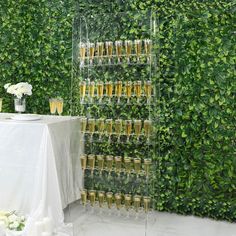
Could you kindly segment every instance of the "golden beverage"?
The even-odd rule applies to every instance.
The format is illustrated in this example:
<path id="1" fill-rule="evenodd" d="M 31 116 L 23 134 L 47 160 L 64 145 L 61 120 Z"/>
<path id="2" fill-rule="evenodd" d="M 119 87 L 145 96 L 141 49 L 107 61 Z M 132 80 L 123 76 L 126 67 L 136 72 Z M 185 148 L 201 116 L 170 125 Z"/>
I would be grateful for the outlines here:
<path id="1" fill-rule="evenodd" d="M 88 47 L 87 45 L 88 49 L 88 53 L 90 61 L 90 64 L 94 63 L 93 62 L 95 51 L 95 44 L 93 43 L 88 43 Z"/>
<path id="2" fill-rule="evenodd" d="M 124 160 L 125 169 L 128 174 L 130 174 L 131 170 L 132 170 L 131 159 L 132 161 L 131 157 L 125 157 Z"/>
<path id="3" fill-rule="evenodd" d="M 139 195 L 135 195 L 133 198 L 134 206 L 135 211 L 138 212 L 139 209 L 141 204 L 141 197 Z"/>
<path id="4" fill-rule="evenodd" d="M 147 196 L 145 196 L 143 198 L 143 202 L 145 214 L 146 212 L 147 214 L 150 209 L 151 198 Z"/>
<path id="5" fill-rule="evenodd" d="M 151 81 L 145 81 L 144 89 L 146 97 L 148 98 L 146 99 L 150 99 L 150 98 L 152 94 L 152 88 Z"/>
<path id="6" fill-rule="evenodd" d="M 135 158 L 134 161 L 134 171 L 137 173 L 135 174 L 139 174 L 141 170 L 141 159 L 139 158 Z"/>
<path id="7" fill-rule="evenodd" d="M 109 209 L 113 208 L 112 207 L 113 197 L 113 193 L 111 192 L 107 192 L 106 194 L 107 204 Z"/>
<path id="8" fill-rule="evenodd" d="M 120 61 L 120 60 L 122 53 L 122 41 L 115 41 L 116 53 L 118 60 L 119 63 Z"/>
<path id="9" fill-rule="evenodd" d="M 122 81 L 117 81 L 115 84 L 115 93 L 118 98 L 118 103 L 120 100 L 121 95 L 122 97 Z"/>
<path id="10" fill-rule="evenodd" d="M 102 171 L 103 171 L 104 167 L 104 156 L 102 155 L 97 155 L 97 165 L 99 170 Z"/>
<path id="11" fill-rule="evenodd" d="M 108 81 L 107 83 L 106 81 L 106 95 L 111 99 L 113 95 L 113 85 L 112 81 Z"/>
<path id="12" fill-rule="evenodd" d="M 129 63 L 130 60 L 130 56 L 132 53 L 132 41 L 130 40 L 125 40 L 125 46 L 126 56 Z"/>
<path id="13" fill-rule="evenodd" d="M 134 42 L 136 55 L 139 62 L 139 58 L 142 52 L 142 41 L 140 40 L 135 40 Z"/>
<path id="14" fill-rule="evenodd" d="M 87 202 L 87 190 L 85 189 L 84 188 L 81 192 L 81 200 L 83 205 L 85 206 Z"/>
<path id="15" fill-rule="evenodd" d="M 125 120 L 125 134 L 129 137 L 131 135 L 132 129 L 132 120 Z"/>
<path id="16" fill-rule="evenodd" d="M 61 115 L 63 112 L 63 108 L 64 102 L 62 98 L 60 98 L 56 100 L 56 106 L 58 114 Z"/>
<path id="17" fill-rule="evenodd" d="M 0 99 L 0 112 L 2 112 L 2 103 L 3 99 L 1 97 Z"/>
<path id="18" fill-rule="evenodd" d="M 95 86 L 95 82 L 91 81 L 90 83 L 89 81 L 88 90 L 90 99 L 91 98 L 95 97 L 94 96 Z"/>
<path id="19" fill-rule="evenodd" d="M 144 123 L 144 127 L 145 135 L 148 139 L 150 137 L 152 129 L 152 121 L 150 120 L 145 120 Z"/>
<path id="20" fill-rule="evenodd" d="M 118 136 L 120 136 L 122 131 L 122 120 L 121 119 L 117 119 L 116 121 L 115 119 L 115 131 Z"/>
<path id="21" fill-rule="evenodd" d="M 111 63 L 111 59 L 113 54 L 113 42 L 107 42 L 105 43 L 106 47 L 106 55 L 107 55 L 109 59 L 109 63 Z"/>
<path id="22" fill-rule="evenodd" d="M 103 82 L 98 82 L 97 87 L 97 96 L 98 96 L 100 100 L 99 100 L 100 102 L 103 96 L 103 91 L 104 87 Z"/>
<path id="23" fill-rule="evenodd" d="M 56 99 L 52 98 L 53 99 L 49 99 L 50 111 L 51 114 L 55 114 L 56 112 L 57 107 L 56 104 Z"/>
<path id="24" fill-rule="evenodd" d="M 89 133 L 93 134 L 95 131 L 95 119 L 90 118 L 89 120 L 88 118 L 88 127 Z"/>
<path id="25" fill-rule="evenodd" d="M 112 119 L 107 119 L 106 122 L 106 131 L 109 136 L 112 134 L 113 130 L 112 128 L 113 124 L 113 123 Z"/>
<path id="26" fill-rule="evenodd" d="M 130 194 L 125 194 L 124 198 L 125 202 L 125 207 L 127 211 L 129 210 L 131 206 L 131 202 L 132 198 Z"/>
<path id="27" fill-rule="evenodd" d="M 79 45 L 80 53 L 80 57 L 83 62 L 85 60 L 86 52 L 86 44 L 84 43 L 80 43 Z"/>
<path id="28" fill-rule="evenodd" d="M 116 193 L 115 196 L 115 201 L 117 210 L 120 210 L 121 209 L 121 205 L 122 197 L 120 193 Z"/>
<path id="29" fill-rule="evenodd" d="M 101 134 L 104 132 L 105 126 L 105 119 L 103 118 L 99 118 L 97 121 L 98 132 Z"/>
<path id="30" fill-rule="evenodd" d="M 86 83 L 87 82 L 84 81 L 80 82 L 80 97 L 82 98 L 81 101 L 83 101 L 85 96 L 86 96 Z"/>
<path id="31" fill-rule="evenodd" d="M 142 121 L 140 120 L 134 120 L 134 126 L 135 134 L 139 140 L 140 133 L 141 135 L 142 125 Z"/>
<path id="32" fill-rule="evenodd" d="M 80 118 L 81 124 L 81 132 L 84 133 L 86 132 L 87 124 L 87 118 L 86 117 L 82 117 Z"/>
<path id="33" fill-rule="evenodd" d="M 102 63 L 102 59 L 104 52 L 104 43 L 102 42 L 98 42 L 97 45 L 97 54 L 99 58 L 99 63 L 101 64 Z"/>
<path id="34" fill-rule="evenodd" d="M 88 164 L 89 168 L 93 171 L 95 168 L 95 155 L 93 154 L 89 154 L 88 157 Z"/>
<path id="35" fill-rule="evenodd" d="M 150 171 L 151 163 L 152 165 L 152 160 L 150 159 L 144 159 L 144 167 L 145 175 L 148 176 Z"/>
<path id="36" fill-rule="evenodd" d="M 120 156 L 115 156 L 115 169 L 116 173 L 120 174 L 119 173 L 121 172 L 122 164 L 122 157 Z"/>
<path id="37" fill-rule="evenodd" d="M 105 196 L 105 192 L 103 191 L 99 191 L 98 193 L 98 197 L 99 207 L 102 208 L 104 204 Z"/>
<path id="38" fill-rule="evenodd" d="M 152 40 L 148 39 L 145 39 L 144 41 L 145 51 L 146 55 L 150 55 L 151 53 L 152 44 Z"/>
<path id="39" fill-rule="evenodd" d="M 89 193 L 89 198 L 91 206 L 93 207 L 95 203 L 96 197 L 96 191 L 95 190 L 91 190 L 87 193 Z"/>
<path id="40" fill-rule="evenodd" d="M 87 163 L 87 155 L 83 155 L 80 157 L 81 163 L 81 167 L 83 171 L 86 169 Z"/>
<path id="41" fill-rule="evenodd" d="M 136 81 L 134 84 L 134 88 L 135 94 L 138 99 L 136 100 L 139 100 L 140 96 L 141 98 L 142 88 L 142 82 L 140 81 Z"/>
<path id="42" fill-rule="evenodd" d="M 127 102 L 129 103 L 129 101 L 132 95 L 132 82 L 131 81 L 127 81 L 125 85 L 125 90 L 126 96 L 128 100 Z"/>
<path id="43" fill-rule="evenodd" d="M 109 173 L 110 171 L 111 173 L 113 166 L 113 156 L 111 155 L 107 155 L 106 158 L 106 167 Z"/>

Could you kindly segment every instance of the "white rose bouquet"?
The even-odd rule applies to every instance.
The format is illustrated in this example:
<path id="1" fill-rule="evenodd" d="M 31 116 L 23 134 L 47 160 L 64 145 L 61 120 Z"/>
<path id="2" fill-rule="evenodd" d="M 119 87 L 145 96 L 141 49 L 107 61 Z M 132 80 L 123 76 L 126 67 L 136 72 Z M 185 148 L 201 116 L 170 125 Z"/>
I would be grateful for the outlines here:
<path id="1" fill-rule="evenodd" d="M 1 212 L 0 210 L 0 227 L 2 226 L 3 228 L 16 231 L 22 231 L 24 229 L 25 225 L 25 220 L 26 220 L 24 216 L 19 216 L 14 212 Z"/>
<path id="2" fill-rule="evenodd" d="M 4 85 L 5 90 L 6 88 L 7 93 L 11 94 L 15 96 L 19 99 L 20 99 L 27 95 L 30 96 L 32 95 L 32 85 L 28 84 L 30 83 L 25 82 L 21 82 L 14 85 L 11 85 L 11 83 L 8 83 Z"/>

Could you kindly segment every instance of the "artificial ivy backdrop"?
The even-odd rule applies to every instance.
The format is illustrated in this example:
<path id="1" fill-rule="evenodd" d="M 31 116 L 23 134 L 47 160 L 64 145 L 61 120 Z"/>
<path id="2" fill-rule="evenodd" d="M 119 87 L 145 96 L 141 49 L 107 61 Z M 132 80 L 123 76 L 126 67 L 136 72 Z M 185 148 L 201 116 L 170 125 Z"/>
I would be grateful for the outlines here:
<path id="1" fill-rule="evenodd" d="M 155 0 L 103 1 L 81 0 L 77 2 L 70 0 L 65 1 L 33 0 L 2 0 L 0 4 L 0 96 L 4 98 L 3 112 L 7 112 L 13 109 L 12 98 L 6 95 L 2 85 L 10 82 L 29 81 L 34 87 L 33 96 L 27 99 L 28 112 L 49 113 L 48 98 L 54 96 L 62 96 L 66 101 L 65 113 L 69 113 L 70 82 L 71 76 L 71 56 L 72 20 L 76 9 L 85 14 L 103 11 L 111 12 L 140 10 L 141 12 L 151 7 L 158 11 L 159 23 L 160 62 L 159 79 L 161 91 L 159 133 L 159 151 L 156 155 L 157 161 L 156 178 L 153 191 L 157 209 L 167 211 L 204 216 L 232 221 L 236 221 L 236 128 L 236 84 L 235 80 L 236 48 L 235 32 L 236 12 L 236 6 L 234 1 L 213 0 L 199 1 L 194 0 L 177 1 Z"/>

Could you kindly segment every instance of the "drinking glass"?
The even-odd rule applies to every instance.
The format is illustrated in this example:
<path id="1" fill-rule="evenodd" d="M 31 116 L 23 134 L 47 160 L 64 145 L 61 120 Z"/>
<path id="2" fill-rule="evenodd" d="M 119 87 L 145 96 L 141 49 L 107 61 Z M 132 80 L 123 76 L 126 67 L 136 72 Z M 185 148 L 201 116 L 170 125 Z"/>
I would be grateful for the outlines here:
<path id="1" fill-rule="evenodd" d="M 107 119 L 106 122 L 106 132 L 109 138 L 108 137 L 108 142 L 111 142 L 111 137 L 113 130 L 112 128 L 113 124 L 113 120 L 111 119 Z"/>
<path id="2" fill-rule="evenodd" d="M 132 198 L 130 194 L 125 194 L 124 196 L 125 204 L 125 208 L 128 212 L 131 206 L 131 204 Z"/>
<path id="3" fill-rule="evenodd" d="M 142 92 L 142 82 L 141 81 L 138 81 L 134 82 L 134 88 L 135 94 L 137 98 L 137 103 L 139 103 Z"/>
<path id="4" fill-rule="evenodd" d="M 83 171 L 84 172 L 85 172 L 87 165 L 87 155 L 83 155 L 80 157 L 81 163 L 81 167 Z"/>
<path id="5" fill-rule="evenodd" d="M 56 101 L 56 108 L 59 115 L 61 115 L 63 112 L 63 108 L 64 100 L 62 98 L 58 98 Z"/>
<path id="6" fill-rule="evenodd" d="M 115 158 L 115 172 L 116 172 L 119 177 L 120 175 L 121 170 L 122 166 L 122 157 L 120 156 L 115 156 L 114 160 Z"/>
<path id="7" fill-rule="evenodd" d="M 81 82 L 80 83 L 80 102 L 83 103 L 84 101 L 85 95 L 86 97 L 86 83 L 87 82 L 83 81 Z"/>
<path id="8" fill-rule="evenodd" d="M 117 103 L 120 103 L 120 99 L 122 95 L 122 81 L 116 81 L 115 84 L 115 92 L 116 96 L 118 99 Z"/>
<path id="9" fill-rule="evenodd" d="M 93 174 L 95 167 L 95 155 L 93 154 L 89 154 L 88 157 L 88 165 L 91 172 L 91 176 L 93 176 Z"/>
<path id="10" fill-rule="evenodd" d="M 89 94 L 90 102 L 93 103 L 94 94 L 95 88 L 95 83 L 96 82 L 93 81 L 89 82 L 88 89 Z"/>
<path id="11" fill-rule="evenodd" d="M 147 138 L 147 142 L 151 141 L 150 140 L 150 137 L 152 129 L 152 121 L 150 120 L 145 120 L 144 123 L 144 129 L 145 135 Z"/>
<path id="12" fill-rule="evenodd" d="M 146 177 L 148 177 L 150 173 L 150 169 L 152 162 L 152 160 L 147 158 L 145 158 L 144 161 L 144 169 Z"/>
<path id="13" fill-rule="evenodd" d="M 110 174 L 113 168 L 113 156 L 111 155 L 107 155 L 106 158 L 106 168 L 110 176 Z"/>
<path id="14" fill-rule="evenodd" d="M 134 208 L 137 214 L 138 210 L 139 211 L 141 203 L 141 196 L 137 195 L 136 194 L 133 198 L 134 206 Z"/>
<path id="15" fill-rule="evenodd" d="M 81 67 L 84 66 L 85 62 L 86 50 L 86 44 L 81 42 L 79 45 L 80 55 L 80 65 Z"/>
<path id="16" fill-rule="evenodd" d="M 97 85 L 97 95 L 99 99 L 99 103 L 103 102 L 102 101 L 103 95 L 104 86 L 103 82 L 99 81 Z"/>
<path id="17" fill-rule="evenodd" d="M 3 99 L 1 97 L 0 99 L 0 112 L 2 112 L 2 103 Z"/>
<path id="18" fill-rule="evenodd" d="M 108 209 L 111 209 L 112 208 L 113 198 L 113 193 L 111 192 L 107 192 L 106 195 Z"/>
<path id="19" fill-rule="evenodd" d="M 132 41 L 130 40 L 125 40 L 125 48 L 126 54 L 127 62 L 130 63 L 130 56 L 132 53 Z"/>
<path id="20" fill-rule="evenodd" d="M 86 132 L 87 124 L 87 118 L 86 117 L 82 117 L 80 118 L 81 124 L 81 132 L 84 133 Z"/>
<path id="21" fill-rule="evenodd" d="M 140 56 L 142 52 L 142 40 L 135 40 L 134 42 L 136 55 L 137 57 L 137 62 L 141 61 L 140 60 Z"/>
<path id="22" fill-rule="evenodd" d="M 120 142 L 120 138 L 122 131 L 122 120 L 121 119 L 117 119 L 116 121 L 115 119 L 115 131 L 118 138 L 117 139 L 118 142 Z"/>
<path id="23" fill-rule="evenodd" d="M 97 161 L 98 169 L 100 172 L 100 176 L 104 168 L 104 155 L 97 155 Z"/>
<path id="24" fill-rule="evenodd" d="M 102 62 L 104 51 L 104 43 L 102 42 L 97 42 L 97 53 L 99 60 L 99 64 L 102 64 Z"/>
<path id="25" fill-rule="evenodd" d="M 145 39 L 144 42 L 145 51 L 147 58 L 148 63 L 150 61 L 151 53 L 152 44 L 152 40 L 148 39 Z"/>
<path id="26" fill-rule="evenodd" d="M 95 132 L 95 121 L 96 123 L 95 119 L 91 118 L 89 118 L 88 121 L 88 128 L 90 135 L 90 141 L 92 141 L 94 132 Z"/>
<path id="27" fill-rule="evenodd" d="M 134 128 L 135 134 L 137 138 L 138 141 L 141 134 L 142 126 L 142 121 L 140 120 L 134 120 Z"/>
<path id="28" fill-rule="evenodd" d="M 90 65 L 94 64 L 93 63 L 95 51 L 95 44 L 93 43 L 88 43 L 87 45 L 89 58 L 90 62 Z"/>
<path id="29" fill-rule="evenodd" d="M 105 196 L 105 192 L 103 191 L 99 191 L 98 194 L 98 199 L 99 207 L 102 208 L 104 204 Z"/>
<path id="30" fill-rule="evenodd" d="M 122 49 L 122 41 L 115 41 L 116 53 L 118 61 L 118 63 L 121 63 Z"/>
<path id="31" fill-rule="evenodd" d="M 99 139 L 100 141 L 105 128 L 105 119 L 104 118 L 100 118 L 97 120 L 97 124 L 99 136 Z"/>
<path id="32" fill-rule="evenodd" d="M 111 64 L 111 61 L 113 53 L 113 42 L 108 41 L 110 42 L 105 42 L 106 48 L 106 55 L 108 56 L 109 64 Z"/>
<path id="33" fill-rule="evenodd" d="M 122 195 L 120 193 L 116 193 L 115 196 L 115 202 L 117 210 L 120 210 L 121 209 L 121 205 Z"/>
<path id="34" fill-rule="evenodd" d="M 130 174 L 132 169 L 131 162 L 132 158 L 131 160 L 131 157 L 125 157 L 124 160 L 125 170 L 127 174 L 128 178 Z"/>
<path id="35" fill-rule="evenodd" d="M 144 85 L 144 89 L 147 100 L 147 104 L 150 104 L 150 101 L 152 93 L 152 88 L 151 81 L 145 81 Z"/>
<path id="36" fill-rule="evenodd" d="M 93 208 L 95 203 L 96 197 L 96 191 L 94 190 L 90 190 L 88 191 L 89 195 L 90 204 Z"/>
<path id="37" fill-rule="evenodd" d="M 132 82 L 131 81 L 127 81 L 125 85 L 125 89 L 127 100 L 127 104 L 131 103 L 130 102 L 130 99 L 132 95 Z"/>
<path id="38" fill-rule="evenodd" d="M 125 134 L 127 137 L 127 142 L 129 142 L 130 137 L 132 130 L 132 120 L 126 120 L 124 121 L 125 123 Z"/>
<path id="39" fill-rule="evenodd" d="M 148 213 L 150 209 L 151 198 L 148 196 L 144 196 L 143 199 L 144 209 L 145 213 Z"/>
<path id="40" fill-rule="evenodd" d="M 134 158 L 134 170 L 138 177 L 139 173 L 140 175 L 141 167 L 141 159 L 139 158 Z"/>
<path id="41" fill-rule="evenodd" d="M 57 100 L 55 98 L 51 98 L 50 100 L 49 98 L 50 112 L 52 115 L 55 115 L 57 108 L 56 104 Z"/>
<path id="42" fill-rule="evenodd" d="M 108 81 L 107 83 L 106 81 L 106 94 L 109 99 L 109 101 L 107 102 L 111 103 L 111 101 L 113 94 L 113 85 L 112 81 Z"/>
<path id="43" fill-rule="evenodd" d="M 84 188 L 81 192 L 81 201 L 83 206 L 86 206 L 87 202 L 87 190 L 85 189 Z"/>

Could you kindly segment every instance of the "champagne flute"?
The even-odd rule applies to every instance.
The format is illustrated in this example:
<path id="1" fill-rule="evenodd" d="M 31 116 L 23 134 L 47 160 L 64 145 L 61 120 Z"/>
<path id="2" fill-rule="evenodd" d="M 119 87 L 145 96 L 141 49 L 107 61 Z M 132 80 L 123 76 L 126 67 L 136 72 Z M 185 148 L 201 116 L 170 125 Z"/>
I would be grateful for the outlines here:
<path id="1" fill-rule="evenodd" d="M 144 196 L 143 199 L 144 209 L 145 213 L 148 213 L 150 209 L 151 198 L 148 196 Z"/>
<path id="2" fill-rule="evenodd" d="M 109 138 L 108 137 L 108 142 L 111 142 L 111 137 L 113 129 L 112 128 L 113 124 L 113 120 L 111 119 L 107 119 L 106 122 L 106 131 Z"/>
<path id="3" fill-rule="evenodd" d="M 93 81 L 89 82 L 88 89 L 89 94 L 90 102 L 93 103 L 94 94 L 95 88 L 95 83 L 96 82 Z"/>
<path id="4" fill-rule="evenodd" d="M 115 119 L 115 131 L 118 138 L 117 139 L 118 142 L 120 142 L 120 138 L 122 130 L 122 120 L 121 119 L 117 119 L 116 121 Z"/>
<path id="5" fill-rule="evenodd" d="M 112 208 L 113 198 L 113 193 L 111 192 L 107 192 L 106 195 L 108 209 L 111 209 Z"/>
<path id="6" fill-rule="evenodd" d="M 108 81 L 107 83 L 106 81 L 106 94 L 109 98 L 109 101 L 107 102 L 111 103 L 111 101 L 113 94 L 113 85 L 112 81 Z"/>
<path id="7" fill-rule="evenodd" d="M 134 120 L 134 128 L 135 134 L 137 138 L 138 142 L 139 140 L 142 128 L 142 121 L 140 120 Z"/>
<path id="8" fill-rule="evenodd" d="M 62 98 L 58 98 L 56 101 L 56 108 L 59 115 L 60 116 L 63 112 L 63 108 L 64 100 Z"/>
<path id="9" fill-rule="evenodd" d="M 100 175 L 101 175 L 104 168 L 104 155 L 97 155 L 97 163 L 99 171 L 100 171 Z"/>
<path id="10" fill-rule="evenodd" d="M 84 101 L 84 99 L 86 95 L 86 83 L 87 82 L 84 81 L 80 82 L 80 86 L 79 84 L 80 88 L 80 102 L 83 103 Z"/>
<path id="11" fill-rule="evenodd" d="M 122 166 L 122 157 L 120 156 L 115 156 L 115 170 L 118 176 L 120 176 L 120 174 Z"/>
<path id="12" fill-rule="evenodd" d="M 86 117 L 82 117 L 80 118 L 81 124 L 81 132 L 84 134 L 86 132 L 87 124 L 87 118 Z"/>
<path id="13" fill-rule="evenodd" d="M 96 123 L 95 119 L 91 118 L 89 118 L 88 121 L 88 127 L 90 135 L 90 141 L 91 143 L 93 139 L 93 135 L 95 131 L 95 121 Z"/>
<path id="14" fill-rule="evenodd" d="M 137 175 L 138 176 L 139 176 L 141 169 L 141 159 L 139 158 L 134 158 L 134 170 Z"/>
<path id="15" fill-rule="evenodd" d="M 85 189 L 84 188 L 81 192 L 81 201 L 83 206 L 85 207 L 87 203 L 87 190 Z"/>
<path id="16" fill-rule="evenodd" d="M 145 158 L 144 161 L 144 169 L 146 177 L 148 178 L 148 177 L 150 173 L 150 169 L 152 162 L 152 160 L 147 158 Z"/>
<path id="17" fill-rule="evenodd" d="M 128 178 L 131 172 L 132 167 L 131 164 L 131 159 L 132 161 L 131 157 L 126 157 L 124 158 L 125 170 L 127 174 L 127 176 Z"/>
<path id="18" fill-rule="evenodd" d="M 115 201 L 117 210 L 120 210 L 121 209 L 121 205 L 122 195 L 120 193 L 116 193 L 115 196 Z"/>
<path id="19" fill-rule="evenodd" d="M 88 53 L 90 61 L 90 65 L 94 64 L 93 63 L 95 51 L 95 44 L 93 43 L 88 43 L 87 45 L 88 49 Z"/>
<path id="20" fill-rule="evenodd" d="M 103 82 L 99 81 L 97 85 L 97 95 L 99 99 L 99 103 L 103 102 L 102 101 L 103 95 L 104 86 Z"/>
<path id="21" fill-rule="evenodd" d="M 106 158 L 106 168 L 109 174 L 109 177 L 113 168 L 113 156 L 111 155 L 107 155 Z"/>
<path id="22" fill-rule="evenodd" d="M 51 98 L 50 100 L 49 98 L 50 112 L 52 115 L 55 115 L 56 111 L 56 99 L 55 98 Z"/>
<path id="23" fill-rule="evenodd" d="M 132 51 L 132 41 L 130 40 L 125 40 L 125 48 L 126 54 L 127 62 L 130 63 L 130 58 Z"/>
<path id="24" fill-rule="evenodd" d="M 90 206 L 91 205 L 93 208 L 95 203 L 96 197 L 96 191 L 94 190 L 89 190 L 88 194 L 89 193 Z"/>
<path id="25" fill-rule="evenodd" d="M 132 198 L 130 194 L 125 194 L 124 198 L 125 202 L 125 208 L 128 212 L 131 206 L 131 204 Z"/>
<path id="26" fill-rule="evenodd" d="M 140 101 L 140 99 L 142 92 L 142 82 L 140 81 L 136 81 L 134 84 L 134 88 L 135 94 L 137 98 L 137 103 L 141 102 Z"/>
<path id="27" fill-rule="evenodd" d="M 129 142 L 130 137 L 132 130 L 132 120 L 125 120 L 125 133 L 127 137 L 127 142 Z"/>
<path id="28" fill-rule="evenodd" d="M 115 92 L 116 96 L 118 99 L 117 103 L 120 103 L 120 99 L 122 95 L 122 81 L 116 81 L 115 86 Z"/>
<path id="29" fill-rule="evenodd" d="M 142 52 L 142 40 L 135 40 L 134 42 L 136 55 L 137 57 L 137 62 L 141 61 L 140 60 L 140 56 Z"/>
<path id="30" fill-rule="evenodd" d="M 152 131 L 152 121 L 150 120 L 145 120 L 144 123 L 144 129 L 145 135 L 147 138 L 147 139 L 148 144 L 150 140 L 150 136 Z"/>
<path id="31" fill-rule="evenodd" d="M 141 203 L 141 196 L 137 195 L 136 194 L 133 198 L 134 206 L 134 208 L 137 214 L 138 210 L 139 211 Z"/>
<path id="32" fill-rule="evenodd" d="M 151 81 L 145 81 L 145 83 L 144 87 L 145 93 L 147 100 L 147 104 L 150 104 L 150 101 L 152 93 L 152 88 Z"/>
<path id="33" fill-rule="evenodd" d="M 2 103 L 3 99 L 1 97 L 0 99 L 0 112 L 2 112 Z"/>
<path id="34" fill-rule="evenodd" d="M 95 167 L 95 155 L 93 154 L 89 154 L 88 157 L 88 165 L 91 172 L 91 176 L 93 176 L 93 174 Z"/>
<path id="35" fill-rule="evenodd" d="M 99 207 L 102 208 L 104 204 L 105 196 L 105 192 L 103 191 L 99 191 L 98 193 L 98 197 Z"/>
<path id="36" fill-rule="evenodd" d="M 85 172 L 87 165 L 87 155 L 81 155 L 80 159 L 81 161 L 81 166 L 83 173 Z"/>
<path id="37" fill-rule="evenodd" d="M 80 53 L 80 57 L 81 63 L 80 61 L 80 66 L 83 67 L 85 62 L 86 48 L 86 44 L 81 42 L 80 42 L 79 47 Z"/>
<path id="38" fill-rule="evenodd" d="M 127 81 L 125 85 L 125 89 L 127 100 L 127 104 L 131 103 L 130 102 L 130 99 L 132 95 L 132 82 L 131 81 Z"/>
<path id="39" fill-rule="evenodd" d="M 100 141 L 105 128 L 105 119 L 103 118 L 99 118 L 97 121 L 98 125 L 97 124 L 98 127 L 99 139 Z"/>
<path id="40" fill-rule="evenodd" d="M 106 55 L 108 56 L 109 64 L 111 64 L 111 61 L 113 53 L 113 42 L 108 41 L 110 42 L 105 42 L 106 48 Z"/>
<path id="41" fill-rule="evenodd" d="M 152 44 L 152 40 L 149 39 L 145 39 L 144 42 L 145 51 L 147 58 L 148 63 L 150 60 L 151 54 Z"/>
<path id="42" fill-rule="evenodd" d="M 121 63 L 122 47 L 122 41 L 115 41 L 116 53 L 118 61 L 118 63 Z"/>
<path id="43" fill-rule="evenodd" d="M 102 42 L 97 42 L 97 53 L 99 60 L 99 64 L 102 64 L 102 62 L 104 51 L 104 43 Z"/>

